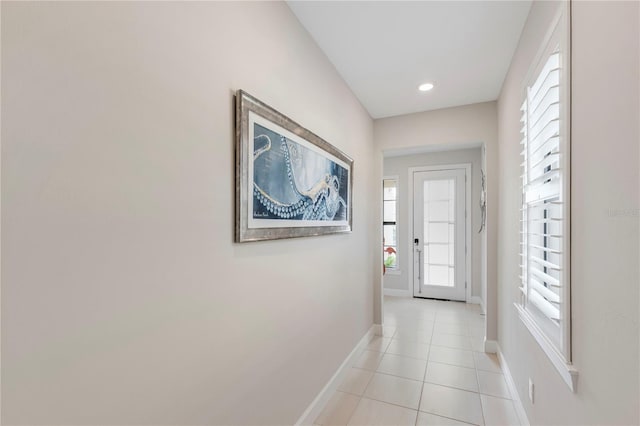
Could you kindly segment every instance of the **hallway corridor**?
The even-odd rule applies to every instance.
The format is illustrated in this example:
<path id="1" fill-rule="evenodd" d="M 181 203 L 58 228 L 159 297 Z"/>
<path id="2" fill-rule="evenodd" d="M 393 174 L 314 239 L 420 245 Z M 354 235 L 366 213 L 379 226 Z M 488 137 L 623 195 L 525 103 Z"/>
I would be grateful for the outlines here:
<path id="1" fill-rule="evenodd" d="M 496 356 L 483 353 L 484 319 L 478 305 L 467 305 L 463 303 L 391 297 L 385 298 L 383 336 L 376 336 L 362 353 L 314 423 L 320 425 L 460 425 L 468 424 L 485 425 L 519 425 L 509 391 Z"/>

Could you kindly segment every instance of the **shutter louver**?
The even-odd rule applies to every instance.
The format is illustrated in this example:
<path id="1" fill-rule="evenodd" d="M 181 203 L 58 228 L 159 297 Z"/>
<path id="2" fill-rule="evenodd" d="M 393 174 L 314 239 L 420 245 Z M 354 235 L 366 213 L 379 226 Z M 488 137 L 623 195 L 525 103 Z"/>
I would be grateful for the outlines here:
<path id="1" fill-rule="evenodd" d="M 523 304 L 531 306 L 558 327 L 557 340 L 560 340 L 559 326 L 562 320 L 562 263 L 564 201 L 562 192 L 564 173 L 561 166 L 561 149 L 560 78 L 560 53 L 556 50 L 548 59 L 532 86 L 527 89 L 526 99 L 521 108 L 522 140 L 522 191 L 521 243 L 522 258 L 521 271 Z"/>

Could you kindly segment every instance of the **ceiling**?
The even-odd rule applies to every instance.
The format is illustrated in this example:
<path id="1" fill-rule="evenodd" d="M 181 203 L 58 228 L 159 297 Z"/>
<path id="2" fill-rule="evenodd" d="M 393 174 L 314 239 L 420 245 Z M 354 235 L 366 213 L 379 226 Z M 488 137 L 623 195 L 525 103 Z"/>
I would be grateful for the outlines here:
<path id="1" fill-rule="evenodd" d="M 330 60 L 372 117 L 379 118 L 487 101 L 497 99 L 531 5 L 531 0 L 521 1 L 420 1 L 288 1 L 288 5 Z M 418 85 L 431 81 L 436 87 L 429 92 L 418 92 Z"/>

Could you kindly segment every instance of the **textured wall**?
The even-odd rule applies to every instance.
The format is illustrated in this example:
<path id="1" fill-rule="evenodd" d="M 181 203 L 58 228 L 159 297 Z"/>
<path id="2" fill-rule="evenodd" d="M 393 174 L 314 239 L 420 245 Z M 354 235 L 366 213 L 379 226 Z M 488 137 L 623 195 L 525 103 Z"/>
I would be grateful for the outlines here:
<path id="1" fill-rule="evenodd" d="M 639 206 L 639 71 L 639 14 L 637 2 L 572 2 L 572 117 L 571 212 L 572 334 L 573 363 L 579 372 L 577 393 L 573 394 L 517 316 L 513 303 L 517 299 L 519 278 L 519 217 L 520 197 L 519 120 L 522 91 L 526 74 L 558 9 L 558 2 L 534 2 L 499 100 L 500 216 L 499 253 L 499 342 L 509 365 L 531 424 L 622 425 L 638 424 L 639 377 L 638 362 L 638 295 L 639 219 L 636 213 Z M 528 378 L 534 379 L 536 404 L 528 402 Z M 628 214 L 610 214 L 611 210 Z"/>
<path id="2" fill-rule="evenodd" d="M 378 219 L 366 208 L 379 198 L 379 189 L 369 177 L 375 172 L 371 119 L 284 3 L 181 3 L 2 3 L 2 424 L 290 424 L 296 421 L 373 322 L 373 282 L 382 265 L 376 264 Z M 327 140 L 355 159 L 354 230 L 352 234 L 246 244 L 233 244 L 234 157 L 233 146 L 234 122 L 233 93 L 241 87 Z"/>

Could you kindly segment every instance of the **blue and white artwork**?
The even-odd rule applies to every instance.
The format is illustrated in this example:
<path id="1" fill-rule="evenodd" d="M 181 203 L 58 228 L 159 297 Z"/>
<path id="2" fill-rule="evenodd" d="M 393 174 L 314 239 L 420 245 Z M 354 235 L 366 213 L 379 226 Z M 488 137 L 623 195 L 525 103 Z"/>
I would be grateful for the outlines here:
<path id="1" fill-rule="evenodd" d="M 235 231 L 234 240 L 239 243 L 314 236 L 352 232 L 353 210 L 352 206 L 353 172 L 354 161 L 346 154 L 320 137 L 258 99 L 239 89 L 235 97 L 236 114 L 235 151 L 236 170 L 235 217 Z"/>
<path id="2" fill-rule="evenodd" d="M 252 199 L 250 203 L 250 227 L 296 226 L 334 226 L 340 224 L 347 224 L 349 219 L 349 201 L 350 179 L 348 166 L 339 159 L 272 123 L 255 118 L 250 122 L 253 154 L 250 180 L 252 187 Z"/>

